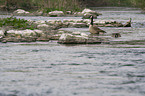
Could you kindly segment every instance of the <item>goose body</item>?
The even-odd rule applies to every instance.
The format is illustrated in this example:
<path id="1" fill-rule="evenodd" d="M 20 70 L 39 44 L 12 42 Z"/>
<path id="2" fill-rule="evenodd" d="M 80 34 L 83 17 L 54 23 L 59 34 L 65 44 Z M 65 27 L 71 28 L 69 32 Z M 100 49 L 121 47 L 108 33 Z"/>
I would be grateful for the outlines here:
<path id="1" fill-rule="evenodd" d="M 91 34 L 102 34 L 107 33 L 96 26 L 94 25 L 93 24 L 93 16 L 89 17 L 91 18 L 91 22 L 89 26 L 89 30 Z"/>
<path id="2" fill-rule="evenodd" d="M 131 27 L 131 19 L 132 21 L 131 17 L 130 20 L 123 26 L 126 27 Z"/>

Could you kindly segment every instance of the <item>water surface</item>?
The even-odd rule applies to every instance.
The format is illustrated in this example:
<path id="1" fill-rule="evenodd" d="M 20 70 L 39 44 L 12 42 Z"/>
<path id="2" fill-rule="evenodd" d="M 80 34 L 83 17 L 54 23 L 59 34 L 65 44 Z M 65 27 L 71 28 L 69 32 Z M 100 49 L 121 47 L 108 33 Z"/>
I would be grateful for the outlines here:
<path id="1" fill-rule="evenodd" d="M 24 43 L 12 43 L 0 44 L 0 96 L 97 96 L 145 96 L 145 60 L 145 45 L 137 44 L 133 45 L 127 44 L 108 45 L 110 44 L 92 45 L 60 45 L 53 41 L 48 42 L 44 42 Z M 130 17 L 133 18 L 133 26 L 128 28 L 109 28 L 103 27 L 103 29 L 107 31 L 107 35 L 114 31 L 121 32 L 122 37 L 116 40 L 125 41 L 134 40 L 139 39 L 144 40 L 144 32 L 145 27 L 142 25 L 145 23 L 144 20 L 145 14 L 140 14 L 140 10 L 136 9 L 128 8 L 98 8 L 97 11 L 98 11 L 104 14 L 97 19 L 116 20 L 123 22 L 128 21 Z M 86 32 L 88 32 L 88 28 L 72 28 L 67 30 Z M 27 18 L 38 19 L 38 17 L 24 17 Z M 49 17 L 41 17 L 42 21 L 45 19 Z M 76 19 L 80 19 L 80 17 L 75 17 Z M 64 17 L 58 17 L 62 19 Z"/>

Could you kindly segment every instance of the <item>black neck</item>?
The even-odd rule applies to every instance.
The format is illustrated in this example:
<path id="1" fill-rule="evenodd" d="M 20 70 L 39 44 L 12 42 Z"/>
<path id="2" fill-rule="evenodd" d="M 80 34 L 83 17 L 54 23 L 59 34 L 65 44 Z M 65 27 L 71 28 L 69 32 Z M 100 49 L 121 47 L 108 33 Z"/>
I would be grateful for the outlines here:
<path id="1" fill-rule="evenodd" d="M 91 23 L 89 24 L 93 25 L 93 16 L 91 19 Z"/>

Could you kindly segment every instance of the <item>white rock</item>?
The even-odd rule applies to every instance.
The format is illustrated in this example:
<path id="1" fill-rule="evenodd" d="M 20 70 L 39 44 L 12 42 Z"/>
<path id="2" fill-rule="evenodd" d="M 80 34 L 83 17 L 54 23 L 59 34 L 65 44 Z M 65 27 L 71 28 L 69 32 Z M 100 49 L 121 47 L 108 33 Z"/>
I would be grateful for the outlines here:
<path id="1" fill-rule="evenodd" d="M 71 11 L 66 11 L 67 14 L 71 14 L 73 12 Z"/>
<path id="2" fill-rule="evenodd" d="M 36 35 L 34 31 L 32 30 L 27 29 L 20 32 L 24 32 L 22 34 L 25 36 L 29 36 Z"/>
<path id="3" fill-rule="evenodd" d="M 10 30 L 6 32 L 9 34 L 16 34 L 14 33 L 18 30 Z"/>
<path id="4" fill-rule="evenodd" d="M 34 23 L 39 24 L 45 24 L 46 22 L 42 20 L 38 20 L 40 21 L 37 21 Z"/>
<path id="5" fill-rule="evenodd" d="M 71 34 L 65 33 L 61 35 L 59 39 L 60 40 L 66 40 L 68 36 L 70 37 L 74 35 Z"/>
<path id="6" fill-rule="evenodd" d="M 43 31 L 41 30 L 34 29 L 36 30 L 33 31 L 40 34 L 41 33 L 43 33 Z"/>
<path id="7" fill-rule="evenodd" d="M 81 12 L 75 12 L 74 15 L 77 16 L 83 16 L 83 13 Z"/>
<path id="8" fill-rule="evenodd" d="M 47 20 L 46 22 L 50 24 L 59 24 L 63 22 L 60 20 Z"/>
<path id="9" fill-rule="evenodd" d="M 81 32 L 73 32 L 72 35 L 81 35 Z"/>
<path id="10" fill-rule="evenodd" d="M 84 33 L 81 33 L 81 36 L 86 37 L 88 37 L 88 35 Z"/>
<path id="11" fill-rule="evenodd" d="M 6 32 L 9 34 L 19 34 L 25 36 L 29 36 L 36 35 L 35 31 L 27 29 L 25 30 L 10 30 Z"/>
<path id="12" fill-rule="evenodd" d="M 72 23 L 72 27 L 78 27 L 76 28 L 86 27 L 88 25 L 85 23 Z"/>
<path id="13" fill-rule="evenodd" d="M 20 14 L 26 13 L 25 14 L 31 13 L 22 9 L 17 9 L 17 10 L 13 12 Z"/>
<path id="14" fill-rule="evenodd" d="M 4 36 L 4 31 L 2 30 L 0 30 L 0 36 Z"/>
<path id="15" fill-rule="evenodd" d="M 61 34 L 65 32 L 61 30 L 57 32 Z"/>
<path id="16" fill-rule="evenodd" d="M 45 24 L 41 24 L 37 26 L 38 28 L 43 27 L 49 27 L 49 25 Z"/>
<path id="17" fill-rule="evenodd" d="M 85 8 L 82 12 L 83 14 L 88 13 L 97 13 L 95 11 Z"/>
<path id="18" fill-rule="evenodd" d="M 63 11 L 53 11 L 48 13 L 50 14 L 49 15 L 63 16 L 64 15 Z"/>
<path id="19" fill-rule="evenodd" d="M 90 23 L 90 19 L 84 19 L 83 22 L 88 23 Z"/>

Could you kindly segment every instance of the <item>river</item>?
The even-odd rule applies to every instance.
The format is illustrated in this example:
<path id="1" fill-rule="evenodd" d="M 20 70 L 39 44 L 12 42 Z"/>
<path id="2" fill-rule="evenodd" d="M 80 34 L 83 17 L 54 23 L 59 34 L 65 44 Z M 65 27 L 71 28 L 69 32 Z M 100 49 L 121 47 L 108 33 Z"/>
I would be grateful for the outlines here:
<path id="1" fill-rule="evenodd" d="M 97 44 L 89 45 L 63 45 L 57 44 L 54 40 L 49 42 L 44 42 L 22 43 L 1 43 L 0 46 L 0 96 L 145 96 L 145 50 L 145 46 L 143 43 L 139 44 L 103 44 L 95 45 Z M 106 27 L 102 27 L 107 33 L 116 32 L 121 32 L 122 37 L 116 40 L 120 41 L 141 40 L 145 40 L 145 14 L 141 14 L 139 9 L 131 8 L 121 8 L 123 7 L 112 8 L 106 7 L 108 8 L 93 8 L 104 15 L 99 16 L 98 19 L 107 20 L 114 20 L 119 21 L 123 23 L 127 22 L 132 17 L 132 27 L 126 28 Z M 60 19 L 64 19 L 64 17 L 59 17 L 51 18 L 47 17 L 21 16 L 16 17 L 34 20 Z M 63 30 L 67 30 L 88 32 L 88 28 L 66 28 Z M 66 17 L 69 18 L 80 19 L 80 17 Z M 7 17 L 4 15 L 0 15 L 0 17 Z"/>

